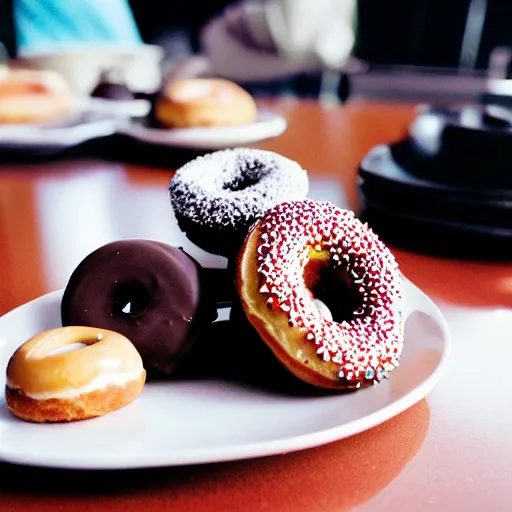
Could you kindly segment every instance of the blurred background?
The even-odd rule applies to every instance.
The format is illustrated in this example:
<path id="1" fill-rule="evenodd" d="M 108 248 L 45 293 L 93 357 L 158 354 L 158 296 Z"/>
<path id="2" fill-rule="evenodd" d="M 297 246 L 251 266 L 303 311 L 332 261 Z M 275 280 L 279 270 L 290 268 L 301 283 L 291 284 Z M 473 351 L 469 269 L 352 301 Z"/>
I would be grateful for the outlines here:
<path id="1" fill-rule="evenodd" d="M 350 203 L 386 241 L 421 251 L 476 257 L 476 247 L 483 257 L 509 258 L 512 254 L 512 175 L 509 171 L 512 157 L 512 86 L 511 81 L 512 3 L 495 0 L 387 0 L 208 0 L 165 1 L 159 0 L 0 0 L 0 42 L 3 46 L 4 74 L 0 71 L 0 152 L 3 163 L 82 159 L 72 170 L 83 168 L 83 159 L 95 158 L 123 174 L 116 166 L 121 162 L 146 167 L 174 169 L 198 155 L 212 150 L 258 144 L 289 156 L 318 173 L 316 187 L 323 167 L 331 180 L 325 189 L 339 190 L 339 198 L 349 197 Z M 201 122 L 187 131 L 157 113 L 179 79 L 219 77 L 234 81 L 250 92 L 251 118 L 226 127 L 221 124 L 244 109 L 220 93 L 212 94 L 221 115 L 209 125 Z M 51 74 L 65 79 L 57 93 L 43 94 Z M 61 104 L 68 86 L 71 98 L 57 119 L 43 117 Z M 52 224 L 63 216 L 53 195 L 47 210 L 55 213 Z M 166 188 L 156 189 L 163 209 L 168 207 Z M 199 89 L 189 88 L 184 101 L 193 103 Z M 137 222 L 131 221 L 122 236 L 132 233 Z M 24 126 L 12 122 L 13 115 L 26 121 Z M 141 229 L 147 231 L 154 223 L 142 222 Z M 112 180 L 112 169 L 100 178 Z M 77 177 L 76 195 L 83 193 Z M 97 217 L 103 226 L 108 214 Z M 116 218 L 121 206 L 110 212 Z"/>
<path id="2" fill-rule="evenodd" d="M 440 101 L 471 100 L 489 89 L 488 78 L 507 78 L 509 70 L 509 48 L 512 44 L 512 3 L 495 0 L 418 0 L 413 2 L 402 0 L 377 1 L 373 0 L 255 0 L 232 2 L 224 0 L 188 0 L 184 2 L 153 0 L 84 0 L 80 2 L 61 0 L 0 0 L 0 39 L 10 57 L 19 57 L 84 44 L 111 43 L 135 45 L 142 43 L 159 46 L 164 50 L 163 67 L 165 71 L 188 75 L 211 74 L 235 79 L 256 94 L 284 94 L 311 95 L 335 93 L 343 100 L 349 95 L 356 96 L 429 101 L 437 97 Z"/>

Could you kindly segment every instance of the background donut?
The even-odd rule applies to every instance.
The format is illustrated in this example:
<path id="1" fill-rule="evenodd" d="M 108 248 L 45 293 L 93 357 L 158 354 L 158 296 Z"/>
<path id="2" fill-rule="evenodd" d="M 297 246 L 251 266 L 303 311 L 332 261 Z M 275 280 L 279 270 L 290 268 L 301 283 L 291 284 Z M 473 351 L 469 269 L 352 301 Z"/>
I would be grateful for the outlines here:
<path id="1" fill-rule="evenodd" d="M 68 86 L 59 74 L 48 71 L 25 70 L 19 69 L 10 69 L 0 76 L 0 124 L 31 124 L 50 123 L 60 121 L 70 116 L 75 109 L 75 101 Z"/>
<path id="2" fill-rule="evenodd" d="M 180 128 L 245 125 L 255 122 L 257 118 L 257 108 L 254 100 L 251 95 L 236 83 L 223 79 L 194 78 L 174 81 L 167 85 L 155 102 L 155 117 L 159 124 L 168 128 Z"/>

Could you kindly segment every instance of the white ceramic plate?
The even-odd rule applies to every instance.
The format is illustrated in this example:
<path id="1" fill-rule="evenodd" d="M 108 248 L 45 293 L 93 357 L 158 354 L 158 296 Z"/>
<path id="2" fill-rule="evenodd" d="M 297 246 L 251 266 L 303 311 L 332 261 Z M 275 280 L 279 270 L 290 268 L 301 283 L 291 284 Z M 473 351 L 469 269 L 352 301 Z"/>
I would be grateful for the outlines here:
<path id="1" fill-rule="evenodd" d="M 84 103 L 83 107 L 86 111 L 101 114 L 112 117 L 128 118 L 132 117 L 139 118 L 146 116 L 151 112 L 151 103 L 148 101 L 143 99 L 125 100 L 111 100 L 93 97 L 86 97 L 83 102 Z"/>
<path id="2" fill-rule="evenodd" d="M 89 140 L 114 134 L 119 121 L 115 117 L 94 112 L 82 111 L 62 123 L 42 125 L 6 125 L 0 126 L 0 148 L 31 150 L 55 150 L 68 148 Z"/>
<path id="3" fill-rule="evenodd" d="M 447 359 L 449 338 L 447 326 L 439 310 L 427 296 L 408 281 L 404 306 L 407 315 L 405 347 L 401 365 L 388 380 L 371 388 L 352 393 L 315 396 L 290 395 L 220 380 L 189 380 L 148 383 L 139 399 L 123 409 L 96 419 L 68 424 L 30 424 L 17 419 L 8 412 L 2 392 L 0 400 L 0 460 L 40 466 L 88 469 L 119 469 L 193 464 L 249 458 L 298 450 L 323 444 L 350 436 L 380 424 L 408 408 L 428 394 L 440 378 Z M 38 332 L 61 325 L 59 313 L 62 291 L 57 291 L 22 306 L 0 318 L 0 388 L 5 387 L 5 369 L 11 353 L 26 340 Z"/>
<path id="4" fill-rule="evenodd" d="M 287 124 L 285 119 L 276 113 L 260 109 L 257 121 L 248 125 L 228 127 L 213 127 L 178 129 L 158 129 L 134 123 L 120 126 L 118 132 L 132 137 L 140 141 L 152 144 L 165 145 L 182 148 L 202 150 L 217 150 L 251 144 L 267 139 L 279 136 L 286 130 Z"/>

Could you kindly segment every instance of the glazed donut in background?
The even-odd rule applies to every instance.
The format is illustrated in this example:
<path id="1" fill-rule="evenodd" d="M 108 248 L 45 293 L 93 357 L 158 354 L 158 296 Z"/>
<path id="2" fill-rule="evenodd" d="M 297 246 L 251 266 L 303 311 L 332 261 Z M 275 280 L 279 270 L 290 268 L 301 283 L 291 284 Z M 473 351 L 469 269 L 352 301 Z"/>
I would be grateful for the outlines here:
<path id="1" fill-rule="evenodd" d="M 177 171 L 170 182 L 170 197 L 174 213 L 180 228 L 194 244 L 208 252 L 229 257 L 238 253 L 250 226 L 265 214 L 267 210 L 284 201 L 300 200 L 306 197 L 309 187 L 307 172 L 297 163 L 281 155 L 265 150 L 240 148 L 218 151 L 192 160 Z"/>
<path id="2" fill-rule="evenodd" d="M 126 406 L 139 396 L 145 384 L 146 373 L 140 356 L 131 342 L 123 336 L 111 331 L 86 327 L 58 328 L 40 333 L 19 347 L 10 359 L 7 367 L 6 400 L 9 410 L 20 419 L 32 422 L 62 422 L 82 420 L 103 415 Z M 61 351 L 77 343 L 85 345 L 85 347 L 70 351 Z"/>
<path id="3" fill-rule="evenodd" d="M 158 123 L 167 128 L 181 128 L 246 125 L 255 122 L 257 118 L 257 108 L 254 100 L 250 94 L 235 83 L 227 80 L 219 79 L 192 78 L 169 82 L 155 102 L 155 117 Z"/>
<path id="4" fill-rule="evenodd" d="M 204 327 L 215 319 L 216 311 L 215 304 L 205 284 L 201 268 L 197 262 L 183 251 L 160 242 L 147 240 L 122 240 L 107 244 L 94 251 L 83 260 L 73 272 L 65 289 L 61 304 L 62 325 L 76 325 L 95 326 L 119 332 L 131 340 L 140 354 L 146 369 L 170 374 L 178 362 L 188 351 Z"/>
<path id="5" fill-rule="evenodd" d="M 9 69 L 5 72 L 0 74 L 0 124 L 37 124 L 58 122 L 69 117 L 75 110 L 75 100 L 69 88 L 63 78 L 57 73 L 50 71 L 15 69 Z"/>
<path id="6" fill-rule="evenodd" d="M 398 365 L 403 346 L 403 319 L 401 311 L 402 278 L 393 255 L 380 239 L 350 211 L 338 208 L 331 203 L 306 200 L 279 204 L 258 221 L 247 236 L 237 264 L 236 285 L 242 306 L 247 318 L 281 363 L 300 379 L 317 387 L 339 389 L 357 389 L 381 381 Z M 315 303 L 315 298 L 330 308 L 330 318 Z"/>

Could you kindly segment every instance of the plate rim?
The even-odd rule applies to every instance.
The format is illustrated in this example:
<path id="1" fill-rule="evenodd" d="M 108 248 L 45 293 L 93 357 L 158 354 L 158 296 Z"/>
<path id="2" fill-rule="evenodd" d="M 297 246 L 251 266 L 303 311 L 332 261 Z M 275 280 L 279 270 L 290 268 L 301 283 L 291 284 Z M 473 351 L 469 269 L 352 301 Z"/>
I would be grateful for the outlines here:
<path id="1" fill-rule="evenodd" d="M 104 114 L 97 119 L 89 120 L 68 126 L 58 126 L 45 128 L 20 126 L 3 129 L 0 135 L 0 150 L 20 150 L 24 149 L 40 151 L 64 150 L 78 145 L 84 142 L 114 135 L 119 135 L 128 137 L 139 142 L 160 147 L 204 151 L 212 151 L 259 143 L 265 140 L 280 136 L 287 130 L 288 122 L 284 116 L 268 108 L 258 108 L 258 115 L 269 116 L 269 119 L 261 119 L 252 124 L 235 127 L 224 127 L 177 129 L 172 131 L 155 128 L 145 127 L 122 116 L 110 114 Z M 190 137 L 194 130 L 214 130 L 218 132 L 223 129 L 246 131 L 248 127 L 257 129 L 256 133 L 250 136 L 213 141 L 205 141 L 205 139 Z M 153 132 L 171 134 L 170 140 L 156 140 L 150 136 Z M 95 114 L 94 109 L 83 109 L 88 115 Z"/>
<path id="2" fill-rule="evenodd" d="M 69 457 L 46 458 L 42 460 L 34 453 L 20 456 L 0 449 L 0 462 L 37 467 L 83 470 L 127 470 L 210 464 L 272 456 L 309 449 L 354 436 L 384 423 L 413 406 L 428 395 L 439 382 L 448 364 L 451 350 L 451 335 L 447 322 L 438 306 L 428 295 L 409 279 L 404 276 L 404 283 L 422 296 L 429 304 L 429 316 L 435 315 L 434 320 L 442 332 L 442 351 L 440 359 L 432 372 L 426 378 L 400 398 L 360 418 L 328 428 L 302 434 L 270 440 L 209 448 L 189 449 L 185 452 L 178 452 L 177 457 L 167 454 L 147 454 L 131 457 L 128 452 L 123 456 L 117 455 L 111 458 L 103 456 L 99 463 L 94 456 L 88 457 L 81 456 L 74 459 Z M 27 302 L 11 310 L 0 317 L 0 322 L 20 310 L 38 301 L 48 301 L 62 295 L 64 289 L 58 289 Z M 412 310 L 407 312 L 407 317 L 411 314 L 418 310 Z"/>
<path id="3" fill-rule="evenodd" d="M 437 229 L 442 229 L 447 231 L 465 233 L 463 234 L 478 236 L 484 238 L 488 237 L 506 240 L 512 238 L 512 228 L 481 225 L 461 222 L 457 220 L 452 220 L 436 218 L 429 216 L 423 216 L 393 211 L 374 200 L 365 197 L 364 201 L 367 209 L 371 209 L 377 212 L 382 212 L 396 219 L 407 220 L 422 225 L 426 224 Z"/>
<path id="4" fill-rule="evenodd" d="M 286 118 L 282 115 L 268 108 L 258 108 L 258 116 L 268 116 L 270 119 L 259 119 L 255 122 L 248 125 L 217 127 L 185 128 L 175 129 L 161 129 L 153 127 L 147 127 L 133 122 L 119 126 L 116 133 L 130 137 L 140 142 L 158 146 L 187 149 L 208 150 L 222 149 L 257 143 L 267 139 L 277 137 L 283 134 L 286 130 L 288 126 Z M 268 127 L 268 133 L 263 136 L 261 134 L 256 136 L 241 138 L 223 143 L 217 142 L 213 143 L 189 136 L 200 131 L 214 131 L 218 133 L 223 130 L 230 131 L 236 130 L 238 132 L 247 130 L 256 127 Z M 155 133 L 160 134 L 164 134 L 168 137 L 167 140 L 155 140 L 150 136 Z"/>
<path id="5" fill-rule="evenodd" d="M 367 176 L 372 180 L 377 180 L 386 183 L 387 186 L 395 186 L 419 193 L 429 195 L 430 193 L 445 196 L 446 198 L 457 197 L 457 200 L 471 203 L 473 201 L 487 200 L 491 202 L 510 202 L 512 199 L 512 195 L 504 189 L 488 189 L 465 187 L 448 183 L 430 181 L 423 177 L 408 174 L 394 159 L 391 152 L 391 147 L 401 142 L 396 142 L 392 143 L 378 143 L 367 151 L 358 164 L 358 175 L 362 176 L 366 181 Z M 383 160 L 389 162 L 403 173 L 407 175 L 407 180 L 392 178 L 375 170 L 375 164 L 376 160 L 380 164 Z"/>
<path id="6" fill-rule="evenodd" d="M 88 141 L 97 139 L 115 134 L 117 130 L 117 125 L 121 122 L 117 118 L 105 116 L 95 119 L 91 119 L 68 126 L 59 126 L 45 129 L 33 128 L 22 129 L 17 131 L 13 130 L 10 134 L 6 128 L 5 133 L 0 133 L 0 149 L 14 149 L 18 150 L 25 149 L 67 149 Z"/>

